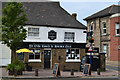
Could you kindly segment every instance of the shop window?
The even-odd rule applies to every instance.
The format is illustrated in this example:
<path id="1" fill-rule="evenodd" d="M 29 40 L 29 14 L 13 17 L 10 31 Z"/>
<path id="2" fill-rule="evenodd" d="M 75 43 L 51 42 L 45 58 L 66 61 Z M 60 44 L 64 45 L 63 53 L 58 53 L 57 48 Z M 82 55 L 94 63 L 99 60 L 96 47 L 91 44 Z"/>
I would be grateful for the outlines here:
<path id="1" fill-rule="evenodd" d="M 35 61 L 41 62 L 41 56 L 40 49 L 29 49 L 34 52 L 34 54 L 32 53 L 29 54 L 29 62 L 37 62 Z"/>
<path id="2" fill-rule="evenodd" d="M 80 58 L 79 49 L 66 49 L 66 62 L 79 62 L 80 60 Z"/>
<path id="3" fill-rule="evenodd" d="M 120 23 L 116 23 L 115 25 L 116 31 L 115 31 L 117 36 L 120 35 Z"/>
<path id="4" fill-rule="evenodd" d="M 74 32 L 65 32 L 64 41 L 70 41 L 74 42 L 75 34 Z"/>
<path id="5" fill-rule="evenodd" d="M 103 27 L 103 34 L 106 34 L 106 22 L 104 22 L 102 23 Z"/>
<path id="6" fill-rule="evenodd" d="M 28 37 L 39 37 L 39 28 L 28 28 Z"/>

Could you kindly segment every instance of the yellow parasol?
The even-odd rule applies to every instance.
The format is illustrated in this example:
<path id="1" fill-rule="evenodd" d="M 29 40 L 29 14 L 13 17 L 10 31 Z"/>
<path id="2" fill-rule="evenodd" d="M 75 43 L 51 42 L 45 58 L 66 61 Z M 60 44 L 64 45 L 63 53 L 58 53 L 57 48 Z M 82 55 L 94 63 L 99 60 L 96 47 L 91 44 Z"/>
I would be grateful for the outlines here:
<path id="1" fill-rule="evenodd" d="M 34 52 L 28 49 L 24 48 L 22 49 L 20 49 L 15 52 L 18 53 L 22 53 L 20 52 L 30 53 L 34 53 Z"/>

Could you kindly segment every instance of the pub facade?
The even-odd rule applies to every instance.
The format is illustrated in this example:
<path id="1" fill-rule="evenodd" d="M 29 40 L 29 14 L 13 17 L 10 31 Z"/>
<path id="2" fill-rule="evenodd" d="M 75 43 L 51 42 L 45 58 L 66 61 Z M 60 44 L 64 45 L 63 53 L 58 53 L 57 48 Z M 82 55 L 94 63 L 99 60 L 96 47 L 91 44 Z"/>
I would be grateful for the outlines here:
<path id="1" fill-rule="evenodd" d="M 86 33 L 83 32 L 86 30 L 86 26 L 85 26 L 76 19 L 77 14 L 75 13 L 71 15 L 61 7 L 59 2 L 22 2 L 24 6 L 23 7 L 25 10 L 27 15 L 28 21 L 27 21 L 25 26 L 24 27 L 27 31 L 27 36 L 26 40 L 23 41 L 23 45 L 19 48 L 25 48 L 29 49 L 35 53 L 33 54 L 34 53 L 24 54 L 24 55 L 22 54 L 24 58 L 24 61 L 30 66 L 33 68 L 44 69 L 52 69 L 55 62 L 60 64 L 60 69 L 63 70 L 69 70 L 73 69 L 75 70 L 79 70 L 82 56 L 85 55 L 86 36 Z"/>
<path id="2" fill-rule="evenodd" d="M 28 31 L 28 36 L 24 42 L 23 48 L 27 48 L 34 52 L 34 54 L 32 53 L 28 55 L 27 56 L 26 58 L 30 66 L 32 66 L 34 68 L 52 69 L 55 62 L 56 63 L 60 63 L 60 66 L 61 70 L 70 70 L 72 68 L 76 69 L 74 70 L 79 70 L 80 66 L 81 58 L 85 53 L 85 42 L 86 38 L 84 36 L 87 34 L 83 33 L 85 29 L 79 29 L 67 28 L 43 27 L 36 27 L 36 28 L 33 26 L 26 26 L 26 28 Z M 29 33 L 29 31 L 31 28 L 33 32 L 31 33 Z M 33 31 L 36 30 L 35 32 Z M 37 35 L 39 36 L 34 36 Z"/>

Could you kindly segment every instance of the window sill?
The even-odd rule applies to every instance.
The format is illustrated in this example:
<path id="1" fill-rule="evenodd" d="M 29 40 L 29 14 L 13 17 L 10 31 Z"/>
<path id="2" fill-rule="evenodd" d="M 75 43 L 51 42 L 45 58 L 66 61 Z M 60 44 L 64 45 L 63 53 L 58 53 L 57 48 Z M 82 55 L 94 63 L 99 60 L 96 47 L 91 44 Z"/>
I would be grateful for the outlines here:
<path id="1" fill-rule="evenodd" d="M 81 62 L 81 60 L 66 60 L 66 62 Z"/>
<path id="2" fill-rule="evenodd" d="M 40 39 L 40 37 L 26 37 L 29 39 Z"/>
<path id="3" fill-rule="evenodd" d="M 29 59 L 28 62 L 41 62 L 41 60 L 39 59 Z"/>
<path id="4" fill-rule="evenodd" d="M 102 35 L 102 36 L 106 36 L 108 34 L 105 33 L 103 34 Z"/>
<path id="5" fill-rule="evenodd" d="M 118 36 L 116 33 L 115 37 L 120 37 L 119 33 Z"/>

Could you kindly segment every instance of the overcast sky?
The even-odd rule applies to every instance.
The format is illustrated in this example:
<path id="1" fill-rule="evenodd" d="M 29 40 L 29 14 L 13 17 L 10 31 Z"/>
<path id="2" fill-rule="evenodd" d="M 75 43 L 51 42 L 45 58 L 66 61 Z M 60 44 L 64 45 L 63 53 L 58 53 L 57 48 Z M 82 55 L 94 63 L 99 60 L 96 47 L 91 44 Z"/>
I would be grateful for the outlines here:
<path id="1" fill-rule="evenodd" d="M 86 25 L 86 21 L 82 20 L 85 18 L 101 10 L 114 4 L 117 5 L 118 5 L 118 1 L 116 1 L 112 0 L 115 2 L 109 2 L 111 1 L 107 2 L 109 1 L 103 2 L 105 1 L 97 2 L 94 1 L 90 2 L 85 1 L 87 2 L 78 1 L 77 3 L 77 1 L 73 2 L 74 1 L 70 2 L 64 1 L 65 2 L 61 1 L 60 2 L 61 7 L 63 7 L 68 13 L 72 14 L 73 13 L 77 13 L 77 20 L 78 20 L 85 25 Z"/>

